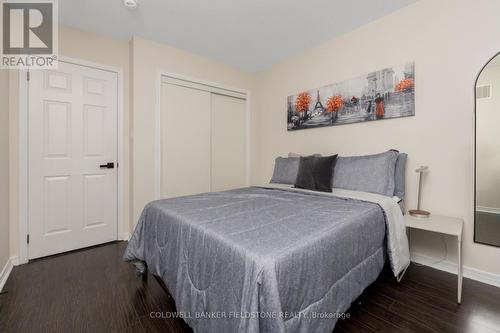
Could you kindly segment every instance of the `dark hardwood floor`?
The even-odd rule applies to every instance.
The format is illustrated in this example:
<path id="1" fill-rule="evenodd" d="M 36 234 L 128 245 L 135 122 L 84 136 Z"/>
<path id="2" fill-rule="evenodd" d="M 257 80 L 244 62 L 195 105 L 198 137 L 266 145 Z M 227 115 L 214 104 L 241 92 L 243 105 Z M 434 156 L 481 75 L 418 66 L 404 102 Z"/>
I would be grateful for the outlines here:
<path id="1" fill-rule="evenodd" d="M 121 260 L 126 242 L 114 243 L 38 260 L 14 268 L 4 288 L 5 293 L 0 294 L 0 332 L 190 332 L 189 327 L 180 319 L 150 318 L 151 311 L 174 312 L 175 302 L 152 276 L 145 282 L 135 276 L 134 268 Z M 412 265 L 401 283 L 396 283 L 388 270 L 384 271 L 378 280 L 349 309 L 350 318 L 338 322 L 335 332 L 500 332 L 500 289 L 464 278 L 463 305 L 456 305 L 456 276 L 426 267 L 419 267 Z"/>

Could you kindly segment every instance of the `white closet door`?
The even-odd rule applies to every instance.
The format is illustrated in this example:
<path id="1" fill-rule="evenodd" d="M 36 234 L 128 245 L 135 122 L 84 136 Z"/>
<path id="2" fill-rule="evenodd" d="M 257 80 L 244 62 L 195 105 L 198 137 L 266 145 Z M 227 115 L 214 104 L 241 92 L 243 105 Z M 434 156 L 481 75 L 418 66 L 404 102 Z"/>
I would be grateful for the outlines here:
<path id="1" fill-rule="evenodd" d="M 245 100 L 217 94 L 212 94 L 212 134 L 211 138 L 212 144 L 212 170 L 211 175 L 212 191 L 218 191 L 236 188 L 245 187 L 247 183 L 246 180 L 247 169 L 246 160 L 246 139 Z"/>
<path id="2" fill-rule="evenodd" d="M 164 83 L 162 84 L 161 107 L 161 155 L 162 161 L 161 166 L 161 198 L 167 198 L 201 193 L 210 191 L 210 153 L 211 149 L 210 142 L 210 127 L 211 123 L 210 114 L 211 97 L 209 92 Z"/>

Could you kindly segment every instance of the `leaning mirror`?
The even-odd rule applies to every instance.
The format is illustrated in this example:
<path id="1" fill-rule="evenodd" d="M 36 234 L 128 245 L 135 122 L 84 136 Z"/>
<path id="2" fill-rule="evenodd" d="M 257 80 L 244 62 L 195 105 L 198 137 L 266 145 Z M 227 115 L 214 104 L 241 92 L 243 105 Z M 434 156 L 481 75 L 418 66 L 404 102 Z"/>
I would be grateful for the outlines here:
<path id="1" fill-rule="evenodd" d="M 491 59 L 481 71 L 476 81 L 475 94 L 476 101 L 475 106 L 475 218 L 474 241 L 476 242 L 500 247 L 500 55 Z"/>

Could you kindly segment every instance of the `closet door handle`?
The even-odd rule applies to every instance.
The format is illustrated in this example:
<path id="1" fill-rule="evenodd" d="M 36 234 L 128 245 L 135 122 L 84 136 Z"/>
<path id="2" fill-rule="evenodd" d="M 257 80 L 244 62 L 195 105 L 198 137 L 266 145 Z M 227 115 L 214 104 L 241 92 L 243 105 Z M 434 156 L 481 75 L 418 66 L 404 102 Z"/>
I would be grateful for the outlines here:
<path id="1" fill-rule="evenodd" d="M 106 164 L 100 165 L 100 169 L 101 168 L 113 169 L 114 168 L 114 164 L 113 162 L 109 162 Z"/>

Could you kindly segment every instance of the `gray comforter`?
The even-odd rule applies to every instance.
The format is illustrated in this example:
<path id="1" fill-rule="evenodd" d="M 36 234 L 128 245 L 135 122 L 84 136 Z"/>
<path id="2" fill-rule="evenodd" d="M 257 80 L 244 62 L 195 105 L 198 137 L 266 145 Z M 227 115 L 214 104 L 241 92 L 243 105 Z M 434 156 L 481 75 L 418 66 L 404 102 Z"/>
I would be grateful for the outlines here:
<path id="1" fill-rule="evenodd" d="M 337 314 L 347 310 L 351 303 L 379 274 L 384 264 L 385 216 L 379 205 L 363 201 L 267 188 L 253 187 L 156 201 L 146 206 L 124 255 L 126 261 L 144 261 L 152 273 L 162 278 L 173 296 L 178 310 L 195 332 L 331 332 L 337 320 Z"/>

